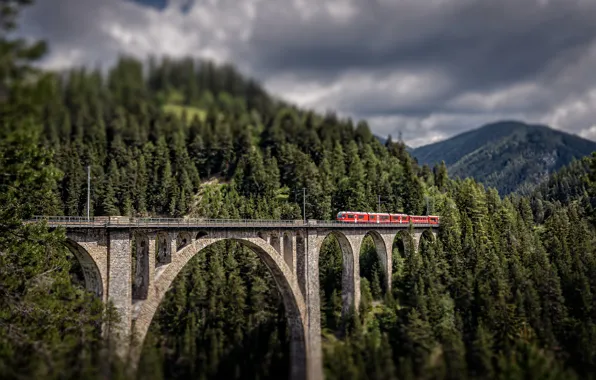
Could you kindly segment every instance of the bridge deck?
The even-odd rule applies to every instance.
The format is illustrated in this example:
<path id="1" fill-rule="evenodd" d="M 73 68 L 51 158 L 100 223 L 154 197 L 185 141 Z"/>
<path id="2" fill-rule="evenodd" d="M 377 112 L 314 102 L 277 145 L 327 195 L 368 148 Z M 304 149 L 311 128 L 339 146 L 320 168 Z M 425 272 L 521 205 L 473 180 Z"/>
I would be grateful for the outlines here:
<path id="1" fill-rule="evenodd" d="M 172 228 L 190 228 L 194 229 L 201 228 L 280 228 L 289 229 L 312 228 L 369 228 L 373 226 L 377 228 L 409 228 L 410 224 L 386 223 L 356 223 L 348 222 L 312 220 L 276 220 L 254 219 L 193 219 L 171 218 L 139 218 L 117 217 L 94 217 L 90 218 L 66 216 L 37 216 L 25 223 L 33 223 L 45 221 L 50 227 L 81 228 L 161 228 L 165 229 Z M 415 228 L 438 228 L 440 224 L 412 224 Z"/>

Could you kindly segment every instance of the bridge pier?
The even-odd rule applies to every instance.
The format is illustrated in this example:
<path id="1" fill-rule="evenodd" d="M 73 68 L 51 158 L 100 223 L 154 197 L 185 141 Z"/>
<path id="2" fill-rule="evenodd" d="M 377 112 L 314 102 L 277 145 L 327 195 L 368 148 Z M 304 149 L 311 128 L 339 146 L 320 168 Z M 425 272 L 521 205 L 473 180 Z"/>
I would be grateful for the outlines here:
<path id="1" fill-rule="evenodd" d="M 132 319 L 131 313 L 132 303 L 132 289 L 131 278 L 132 260 L 131 249 L 131 234 L 129 229 L 108 230 L 108 271 L 107 275 L 108 293 L 107 301 L 112 303 L 118 314 L 119 321 L 111 325 L 109 333 L 110 340 L 117 340 L 117 351 L 120 357 L 126 357 L 128 353 Z"/>
<path id="2" fill-rule="evenodd" d="M 349 248 L 343 246 L 340 239 L 340 244 L 344 258 L 342 276 L 342 316 L 346 317 L 352 313 L 358 314 L 361 296 L 360 279 L 360 266 L 359 259 L 362 243 L 365 236 L 361 231 L 355 231 L 350 233 L 346 233 L 347 240 L 349 244 Z"/>
<path id="3" fill-rule="evenodd" d="M 299 281 L 304 283 L 302 290 L 305 297 L 307 316 L 306 334 L 307 342 L 307 380 L 315 379 L 323 379 L 323 362 L 321 342 L 320 292 L 319 273 L 319 261 L 320 249 L 323 239 L 310 231 L 305 230 L 305 254 L 298 258 L 299 266 Z"/>
<path id="4" fill-rule="evenodd" d="M 380 237 L 382 240 L 382 244 L 384 247 L 384 254 L 380 255 L 380 263 L 383 270 L 386 291 L 387 293 L 391 292 L 392 286 L 393 250 L 393 243 L 396 237 L 396 233 L 379 233 Z M 379 248 L 376 249 L 379 250 Z"/>

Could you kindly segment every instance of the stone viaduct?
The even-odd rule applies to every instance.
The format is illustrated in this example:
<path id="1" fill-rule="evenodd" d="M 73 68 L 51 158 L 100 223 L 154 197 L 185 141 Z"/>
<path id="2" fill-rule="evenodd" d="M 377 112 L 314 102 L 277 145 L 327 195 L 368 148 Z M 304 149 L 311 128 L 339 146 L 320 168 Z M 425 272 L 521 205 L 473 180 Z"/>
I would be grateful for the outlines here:
<path id="1" fill-rule="evenodd" d="M 393 243 L 396 238 L 402 238 L 406 251 L 417 250 L 423 233 L 435 238 L 437 225 L 351 224 L 327 221 L 207 220 L 107 217 L 84 218 L 72 217 L 39 217 L 31 222 L 45 220 L 49 227 L 65 227 L 68 247 L 81 263 L 87 289 L 97 294 L 105 302 L 112 302 L 121 319 L 116 328 L 109 331 L 119 339 L 119 354 L 129 358 L 134 371 L 138 363 L 144 339 L 156 311 L 173 281 L 189 260 L 208 246 L 226 239 L 238 241 L 254 250 L 271 272 L 284 301 L 291 337 L 291 368 L 290 379 L 318 380 L 323 378 L 320 322 L 319 277 L 319 255 L 324 239 L 331 234 L 337 237 L 343 256 L 342 291 L 343 312 L 348 312 L 352 308 L 357 311 L 360 299 L 359 253 L 365 236 L 372 236 L 384 273 L 387 290 L 391 288 Z"/>

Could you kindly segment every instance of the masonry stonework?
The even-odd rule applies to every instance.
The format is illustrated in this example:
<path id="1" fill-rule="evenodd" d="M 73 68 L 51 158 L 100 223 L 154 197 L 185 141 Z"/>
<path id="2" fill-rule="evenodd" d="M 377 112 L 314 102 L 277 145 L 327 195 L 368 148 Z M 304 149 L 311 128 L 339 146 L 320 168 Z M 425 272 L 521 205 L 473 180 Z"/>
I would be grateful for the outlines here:
<path id="1" fill-rule="evenodd" d="M 82 268 L 87 290 L 93 292 L 105 302 L 107 298 L 107 283 L 108 259 L 107 236 L 106 230 L 88 229 L 80 229 L 68 233 L 67 246 L 78 260 Z"/>
<path id="2" fill-rule="evenodd" d="M 320 251 L 325 239 L 332 234 L 339 242 L 343 260 L 342 283 L 342 311 L 345 316 L 352 311 L 357 313 L 360 302 L 360 278 L 359 257 L 363 239 L 368 235 L 372 237 L 385 277 L 387 291 L 391 290 L 392 254 L 395 241 L 402 240 L 407 254 L 417 250 L 425 231 L 419 229 L 409 230 L 385 226 L 326 228 L 297 226 L 285 229 L 213 228 L 189 229 L 166 228 L 149 230 L 138 228 L 71 228 L 67 230 L 69 248 L 81 263 L 87 287 L 105 301 L 112 302 L 118 312 L 121 320 L 114 331 L 120 340 L 119 355 L 131 354 L 131 368 L 136 369 L 144 340 L 155 313 L 177 275 L 191 259 L 209 245 L 228 239 L 240 242 L 254 250 L 271 272 L 284 301 L 291 338 L 291 379 L 319 380 L 323 378 L 321 339 L 319 284 L 319 265 Z M 434 239 L 436 233 L 432 231 L 427 235 Z"/>
<path id="3" fill-rule="evenodd" d="M 121 341 L 118 348 L 123 358 L 127 353 L 129 348 L 127 343 L 131 330 L 132 281 L 131 274 L 132 265 L 131 238 L 131 231 L 127 229 L 111 230 L 108 235 L 108 273 L 107 271 L 108 294 L 107 301 L 112 303 L 118 313 L 120 320 L 110 331 L 114 338 Z"/>

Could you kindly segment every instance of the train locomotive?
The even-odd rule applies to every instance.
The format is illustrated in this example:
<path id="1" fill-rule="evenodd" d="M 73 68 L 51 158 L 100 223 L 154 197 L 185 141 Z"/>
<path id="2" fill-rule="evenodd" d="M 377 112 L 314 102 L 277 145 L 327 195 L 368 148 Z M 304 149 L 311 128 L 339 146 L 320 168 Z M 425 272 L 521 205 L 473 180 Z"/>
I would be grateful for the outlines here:
<path id="1" fill-rule="evenodd" d="M 431 215 L 421 216 L 402 214 L 378 213 L 357 212 L 347 211 L 341 211 L 337 214 L 336 221 L 347 223 L 386 224 L 408 224 L 412 223 L 414 225 L 439 225 L 439 216 Z"/>

